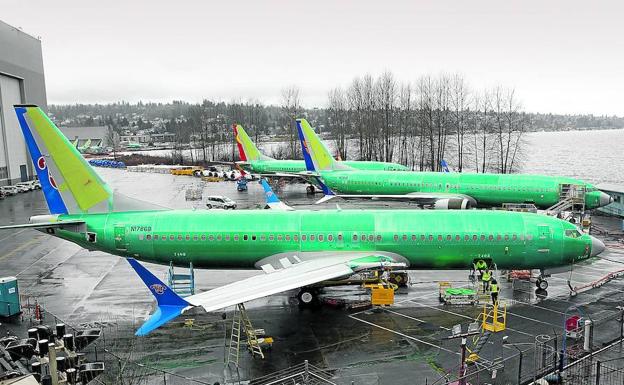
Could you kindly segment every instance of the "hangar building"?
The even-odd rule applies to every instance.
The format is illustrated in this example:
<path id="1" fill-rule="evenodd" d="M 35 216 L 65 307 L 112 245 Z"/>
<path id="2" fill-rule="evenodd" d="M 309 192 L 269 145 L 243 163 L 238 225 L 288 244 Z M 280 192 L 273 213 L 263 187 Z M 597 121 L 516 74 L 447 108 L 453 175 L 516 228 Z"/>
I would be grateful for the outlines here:
<path id="1" fill-rule="evenodd" d="M 34 171 L 13 107 L 16 104 L 36 104 L 47 110 L 47 104 L 41 44 L 40 40 L 23 32 L 19 29 L 0 21 L 0 186 L 33 179 Z"/>

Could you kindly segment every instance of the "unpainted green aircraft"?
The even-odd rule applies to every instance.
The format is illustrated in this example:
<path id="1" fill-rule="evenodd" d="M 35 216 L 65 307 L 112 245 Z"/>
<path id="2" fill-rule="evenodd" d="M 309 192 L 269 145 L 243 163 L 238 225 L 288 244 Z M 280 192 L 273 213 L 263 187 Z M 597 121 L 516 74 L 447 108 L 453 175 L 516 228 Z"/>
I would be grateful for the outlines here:
<path id="1" fill-rule="evenodd" d="M 233 128 L 239 154 L 241 161 L 236 164 L 247 171 L 264 175 L 277 174 L 278 176 L 300 178 L 295 173 L 305 172 L 307 168 L 305 160 L 277 160 L 262 154 L 255 145 L 241 125 L 233 124 Z M 404 166 L 396 163 L 371 161 L 337 161 L 355 169 L 366 171 L 375 170 L 398 171 L 404 171 L 409 169 Z"/>
<path id="2" fill-rule="evenodd" d="M 50 211 L 50 215 L 32 216 L 29 224 L 6 226 L 2 228 L 33 228 L 77 244 L 90 250 L 99 250 L 127 258 L 158 301 L 158 310 L 136 333 L 143 336 L 195 305 L 211 311 L 291 289 L 302 288 L 298 296 L 302 302 L 313 301 L 313 291 L 307 287 L 330 280 L 347 277 L 357 272 L 374 269 L 470 269 L 477 260 L 485 260 L 502 269 L 556 269 L 597 255 L 604 250 L 604 243 L 593 237 L 579 232 L 573 224 L 555 218 L 533 214 L 496 211 L 360 210 L 288 211 L 260 210 L 234 211 L 149 210 L 131 211 L 121 197 L 114 194 L 39 107 L 20 104 L 15 109 Z M 190 261 L 197 267 L 259 269 L 258 275 L 182 299 L 143 267 L 137 260 L 163 264 L 188 265 Z"/>
<path id="3" fill-rule="evenodd" d="M 498 174 L 419 172 L 360 171 L 334 160 L 324 144 L 305 119 L 297 119 L 305 159 L 309 157 L 313 168 L 308 170 L 315 172 L 326 186 L 328 195 L 319 202 L 324 202 L 336 196 L 347 198 L 391 199 L 412 201 L 424 206 L 442 209 L 463 209 L 477 206 L 482 207 L 499 207 L 506 203 L 529 203 L 543 209 L 551 207 L 567 195 L 572 196 L 584 191 L 585 209 L 591 209 L 607 205 L 613 201 L 612 197 L 586 182 L 571 178 L 555 176 L 516 174 Z"/>

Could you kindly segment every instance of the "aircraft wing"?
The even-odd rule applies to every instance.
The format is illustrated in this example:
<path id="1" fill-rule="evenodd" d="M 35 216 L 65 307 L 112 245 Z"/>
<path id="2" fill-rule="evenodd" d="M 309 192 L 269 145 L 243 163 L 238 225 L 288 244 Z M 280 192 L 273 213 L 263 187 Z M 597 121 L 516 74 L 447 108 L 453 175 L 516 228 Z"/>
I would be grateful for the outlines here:
<path id="1" fill-rule="evenodd" d="M 404 268 L 409 264 L 403 257 L 390 253 L 353 252 L 332 254 L 331 253 L 290 253 L 278 254 L 267 258 L 256 265 L 263 270 L 261 274 L 204 292 L 183 298 L 180 297 L 134 259 L 128 258 L 129 262 L 157 300 L 158 306 L 156 311 L 136 333 L 136 335 L 145 335 L 191 308 L 201 306 L 208 312 L 217 310 L 281 292 L 351 275 L 362 270 L 386 268 Z"/>
<path id="2" fill-rule="evenodd" d="M 359 271 L 375 268 L 392 267 L 405 267 L 407 263 L 395 262 L 393 258 L 381 255 L 373 255 L 369 253 L 368 257 L 360 254 L 320 257 L 302 261 L 297 256 L 281 258 L 277 264 L 266 264 L 261 266 L 264 273 L 205 292 L 184 298 L 192 305 L 201 306 L 208 312 L 282 292 L 337 278 L 350 276 Z M 273 265 L 281 265 L 277 270 Z"/>
<path id="3" fill-rule="evenodd" d="M 388 200 L 412 202 L 424 206 L 429 206 L 437 208 L 458 208 L 464 209 L 478 206 L 475 199 L 468 195 L 463 194 L 445 193 L 435 192 L 437 193 L 417 192 L 405 194 L 390 194 L 386 195 L 376 194 L 342 194 L 326 195 L 315 203 L 318 204 L 324 203 L 336 197 L 344 199 L 359 199 L 382 200 Z"/>

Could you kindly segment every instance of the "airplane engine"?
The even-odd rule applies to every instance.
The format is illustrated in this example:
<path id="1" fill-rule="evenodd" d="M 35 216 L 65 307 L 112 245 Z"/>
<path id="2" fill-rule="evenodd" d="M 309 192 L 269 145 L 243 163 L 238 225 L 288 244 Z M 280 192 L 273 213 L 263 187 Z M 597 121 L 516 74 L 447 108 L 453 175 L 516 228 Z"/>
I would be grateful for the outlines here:
<path id="1" fill-rule="evenodd" d="M 439 209 L 444 210 L 451 209 L 456 210 L 471 209 L 471 203 L 469 199 L 450 198 L 448 199 L 440 199 L 435 202 L 433 206 L 434 209 Z"/>

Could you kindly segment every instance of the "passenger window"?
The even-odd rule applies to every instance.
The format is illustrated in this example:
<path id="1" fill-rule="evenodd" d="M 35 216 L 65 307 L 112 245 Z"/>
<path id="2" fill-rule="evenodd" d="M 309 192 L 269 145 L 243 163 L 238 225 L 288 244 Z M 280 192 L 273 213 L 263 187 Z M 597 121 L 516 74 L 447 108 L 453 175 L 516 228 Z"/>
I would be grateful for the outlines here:
<path id="1" fill-rule="evenodd" d="M 374 236 L 372 234 L 368 236 L 368 240 L 371 242 L 375 241 L 374 240 Z"/>
<path id="2" fill-rule="evenodd" d="M 186 241 L 190 241 L 190 236 L 188 233 L 185 237 Z"/>
<path id="3" fill-rule="evenodd" d="M 534 238 L 533 237 L 531 234 L 527 234 L 526 236 L 526 240 L 529 241 L 530 241 Z"/>
<path id="4" fill-rule="evenodd" d="M 219 234 L 217 236 L 217 241 L 221 241 L 222 240 L 222 236 L 223 235 Z"/>
<path id="5" fill-rule="evenodd" d="M 292 240 L 291 239 L 291 236 L 288 234 L 285 235 L 285 240 L 288 241 Z"/>
<path id="6" fill-rule="evenodd" d="M 333 236 L 332 234 L 328 234 L 327 239 L 329 242 L 333 241 Z"/>
<path id="7" fill-rule="evenodd" d="M 429 235 L 429 241 L 433 241 L 434 238 L 433 235 Z"/>
<path id="8" fill-rule="evenodd" d="M 393 237 L 393 239 L 396 243 L 397 242 L 399 237 L 398 236 L 396 233 Z"/>
<path id="9" fill-rule="evenodd" d="M 515 241 L 517 240 L 517 235 L 515 234 L 512 235 L 512 240 Z"/>
<path id="10" fill-rule="evenodd" d="M 266 241 L 266 235 L 261 235 L 260 240 L 262 241 Z"/>
<path id="11" fill-rule="evenodd" d="M 456 235 L 455 239 L 457 240 L 455 241 L 460 241 L 461 240 L 461 236 L 460 235 Z"/>
<path id="12" fill-rule="evenodd" d="M 343 240 L 343 236 L 342 234 L 338 234 L 337 239 L 338 241 L 342 241 Z"/>
<path id="13" fill-rule="evenodd" d="M 243 240 L 246 241 L 248 240 L 248 235 L 246 234 L 243 235 Z"/>
<path id="14" fill-rule="evenodd" d="M 480 237 L 480 240 L 483 241 L 487 238 L 486 237 L 483 233 Z"/>
<path id="15" fill-rule="evenodd" d="M 204 241 L 206 240 L 206 235 L 201 235 L 201 240 Z"/>
<path id="16" fill-rule="evenodd" d="M 413 234 L 411 237 L 412 242 L 413 241 L 416 241 L 417 239 L 417 235 Z"/>
<path id="17" fill-rule="evenodd" d="M 198 241 L 198 236 L 196 235 L 193 236 L 193 241 Z"/>
<path id="18" fill-rule="evenodd" d="M 310 241 L 315 241 L 315 235 L 311 234 L 309 237 Z"/>
<path id="19" fill-rule="evenodd" d="M 505 241 L 509 241 L 509 235 L 507 234 L 506 233 L 504 237 Z"/>
<path id="20" fill-rule="evenodd" d="M 498 234 L 496 238 L 498 240 L 496 241 L 501 241 L 502 237 L 501 234 Z"/>
<path id="21" fill-rule="evenodd" d="M 229 234 L 226 234 L 225 237 L 225 241 L 230 241 L 231 237 Z"/>
<path id="22" fill-rule="evenodd" d="M 382 236 L 378 234 L 376 237 L 377 242 L 381 242 L 382 240 Z"/>
<path id="23" fill-rule="evenodd" d="M 402 239 L 403 241 L 407 241 L 408 237 L 406 234 L 403 234 Z"/>
<path id="24" fill-rule="evenodd" d="M 491 233 L 488 237 L 489 242 L 490 241 L 493 241 L 494 238 L 492 234 Z"/>
<path id="25" fill-rule="evenodd" d="M 271 241 L 274 241 L 275 238 L 273 234 L 272 233 L 269 237 L 270 242 Z M 305 236 L 303 236 L 302 237 L 305 241 Z"/>
<path id="26" fill-rule="evenodd" d="M 321 234 L 318 235 L 318 240 L 319 242 L 323 242 L 324 238 L 325 237 Z"/>
<path id="27" fill-rule="evenodd" d="M 421 236 L 421 241 L 425 241 L 426 237 L 423 233 Z"/>
<path id="28" fill-rule="evenodd" d="M 175 238 L 175 236 L 174 235 L 170 235 L 169 238 L 172 242 Z"/>
<path id="29" fill-rule="evenodd" d="M 450 241 L 452 238 L 452 237 L 449 233 L 449 235 L 447 235 L 446 239 L 448 240 L 446 241 Z"/>
<path id="30" fill-rule="evenodd" d="M 210 242 L 211 241 L 215 241 L 213 240 L 215 239 L 213 234 L 210 234 L 208 238 Z"/>
<path id="31" fill-rule="evenodd" d="M 283 238 L 282 234 L 278 234 L 277 239 L 278 241 L 282 241 L 283 239 Z"/>
<path id="32" fill-rule="evenodd" d="M 358 238 L 357 234 L 353 234 L 352 239 L 353 241 L 357 241 L 358 239 Z"/>
<path id="33" fill-rule="evenodd" d="M 366 235 L 361 235 L 361 239 L 362 241 L 366 241 Z"/>
<path id="34" fill-rule="evenodd" d="M 154 240 L 158 240 L 159 239 L 159 235 L 157 234 L 156 233 L 153 237 Z"/>
<path id="35" fill-rule="evenodd" d="M 180 233 L 177 238 L 179 240 L 177 241 L 182 241 L 183 237 Z"/>
<path id="36" fill-rule="evenodd" d="M 442 235 L 438 235 L 438 241 L 442 241 L 443 240 L 443 236 Z"/>
<path id="37" fill-rule="evenodd" d="M 151 240 L 151 236 L 149 233 L 146 237 L 147 240 Z"/>
<path id="38" fill-rule="evenodd" d="M 478 235 L 474 234 L 472 238 L 473 238 L 473 241 L 477 241 L 478 239 Z"/>
<path id="39" fill-rule="evenodd" d="M 235 236 L 234 234 L 233 240 L 235 241 L 239 241 L 239 236 L 237 233 Z"/>
<path id="40" fill-rule="evenodd" d="M 467 233 L 464 237 L 464 238 L 465 241 L 469 241 L 470 239 L 470 237 Z"/>
<path id="41" fill-rule="evenodd" d="M 293 239 L 296 243 L 297 242 L 299 241 L 299 237 L 296 233 L 293 237 Z"/>
<path id="42" fill-rule="evenodd" d="M 253 235 L 252 235 L 251 239 L 253 240 L 251 241 L 256 241 L 257 238 L 255 234 Z"/>

